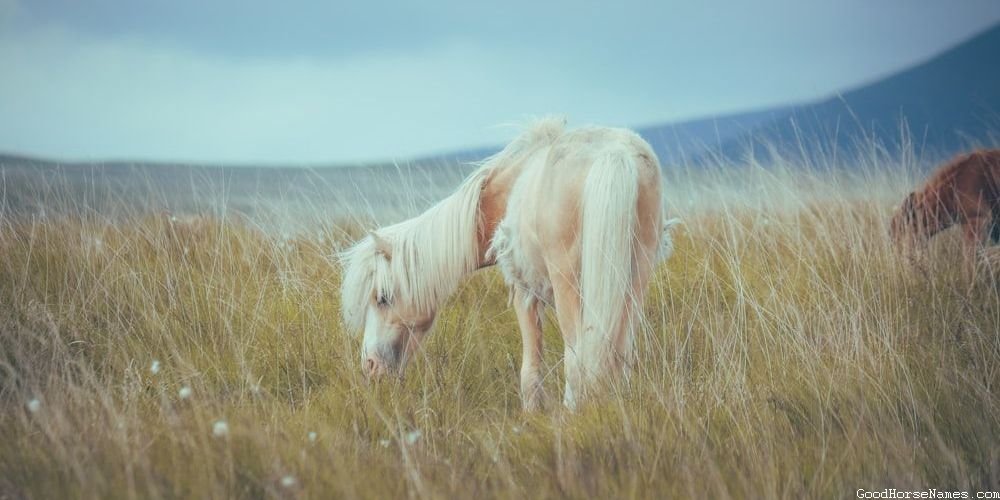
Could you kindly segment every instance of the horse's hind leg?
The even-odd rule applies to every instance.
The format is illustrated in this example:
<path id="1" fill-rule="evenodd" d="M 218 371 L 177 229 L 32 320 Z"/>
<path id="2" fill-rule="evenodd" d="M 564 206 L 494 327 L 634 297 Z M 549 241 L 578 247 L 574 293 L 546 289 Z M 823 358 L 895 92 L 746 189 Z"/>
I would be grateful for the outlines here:
<path id="1" fill-rule="evenodd" d="M 519 290 L 514 291 L 514 306 L 522 336 L 522 363 L 520 373 L 521 395 L 523 407 L 526 411 L 533 411 L 542 409 L 544 403 L 543 382 L 541 373 L 542 351 L 543 346 L 541 322 L 538 299 Z"/>
<path id="2" fill-rule="evenodd" d="M 964 249 L 964 270 L 967 276 L 973 281 L 975 281 L 977 265 L 977 257 L 984 241 L 987 230 L 992 232 L 992 228 L 988 228 L 992 221 L 984 217 L 975 217 L 967 220 L 963 223 Z"/>
<path id="3" fill-rule="evenodd" d="M 992 217 L 990 223 L 990 231 L 989 235 L 992 244 L 996 244 L 1000 243 L 1000 201 L 992 207 Z"/>
<path id="4" fill-rule="evenodd" d="M 582 395 L 583 385 L 583 376 L 581 369 L 580 358 L 573 345 L 566 343 L 564 349 L 564 363 L 565 381 L 563 403 L 570 411 L 575 411 L 578 407 L 578 403 Z"/>
<path id="5" fill-rule="evenodd" d="M 579 401 L 583 394 L 585 379 L 581 359 L 579 331 L 581 318 L 581 306 L 578 286 L 564 274 L 557 273 L 552 278 L 553 291 L 556 315 L 564 341 L 564 368 L 565 376 L 564 405 L 571 410 L 575 410 Z"/>
<path id="6" fill-rule="evenodd" d="M 988 229 L 988 234 L 991 246 L 1000 245 L 1000 200 L 992 206 L 992 216 L 989 222 Z M 1000 248 L 993 248 L 985 249 L 984 247 L 983 252 L 986 264 L 991 270 L 997 269 L 1000 262 Z"/>

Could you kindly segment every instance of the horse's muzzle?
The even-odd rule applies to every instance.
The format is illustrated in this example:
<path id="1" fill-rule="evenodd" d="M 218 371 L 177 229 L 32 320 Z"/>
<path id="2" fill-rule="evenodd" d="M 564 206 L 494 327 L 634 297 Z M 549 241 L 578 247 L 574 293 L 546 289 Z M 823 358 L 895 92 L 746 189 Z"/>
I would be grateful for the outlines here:
<path id="1" fill-rule="evenodd" d="M 388 356 L 368 355 L 363 362 L 363 372 L 367 379 L 372 380 L 378 380 L 387 376 L 394 376 L 401 379 L 402 373 L 402 369 L 401 356 Z"/>

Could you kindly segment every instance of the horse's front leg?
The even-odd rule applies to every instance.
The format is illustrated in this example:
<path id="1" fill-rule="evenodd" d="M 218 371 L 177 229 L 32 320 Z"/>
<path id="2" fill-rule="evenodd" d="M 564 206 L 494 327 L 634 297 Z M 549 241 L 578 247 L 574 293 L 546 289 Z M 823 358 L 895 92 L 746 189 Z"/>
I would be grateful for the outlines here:
<path id="1" fill-rule="evenodd" d="M 535 411 L 543 408 L 544 402 L 543 381 L 541 371 L 543 342 L 541 320 L 538 300 L 520 290 L 514 290 L 514 305 L 522 337 L 522 363 L 520 372 L 521 382 L 521 395 L 523 407 L 526 411 Z"/>

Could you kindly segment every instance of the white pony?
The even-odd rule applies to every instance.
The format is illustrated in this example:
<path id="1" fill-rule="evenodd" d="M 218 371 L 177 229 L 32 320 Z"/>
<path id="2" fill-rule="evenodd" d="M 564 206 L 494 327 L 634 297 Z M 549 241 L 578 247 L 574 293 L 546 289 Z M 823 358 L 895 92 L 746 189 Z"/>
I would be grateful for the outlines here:
<path id="1" fill-rule="evenodd" d="M 554 307 L 564 342 L 565 404 L 574 409 L 578 397 L 631 364 L 645 290 L 654 266 L 673 250 L 668 230 L 674 221 L 663 222 L 660 166 L 650 146 L 632 131 L 608 128 L 586 128 L 565 132 L 562 120 L 546 119 L 536 123 L 495 156 L 485 161 L 454 193 L 415 218 L 374 231 L 343 252 L 342 313 L 348 330 L 364 332 L 362 352 L 363 369 L 370 378 L 389 373 L 401 376 L 408 358 L 431 327 L 438 309 L 467 273 L 498 263 L 510 288 L 522 336 L 521 395 L 526 410 L 542 406 L 542 313 L 545 306 Z"/>

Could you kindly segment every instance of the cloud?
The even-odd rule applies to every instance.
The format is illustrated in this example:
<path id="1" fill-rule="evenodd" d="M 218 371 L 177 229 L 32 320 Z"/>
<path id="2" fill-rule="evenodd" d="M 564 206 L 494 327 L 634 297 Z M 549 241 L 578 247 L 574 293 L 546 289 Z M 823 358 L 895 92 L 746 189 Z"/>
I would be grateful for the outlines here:
<path id="1" fill-rule="evenodd" d="M 19 5 L 17 0 L 0 0 L 0 28 L 8 29 L 12 24 L 19 11 Z"/>
<path id="2" fill-rule="evenodd" d="M 512 132 L 495 125 L 540 114 L 571 111 L 576 121 L 596 121 L 626 125 L 638 115 L 649 114 L 650 106 L 640 93 L 623 92 L 596 79 L 589 81 L 550 62 L 554 56 L 539 50 L 533 58 L 491 47 L 457 42 L 418 51 L 333 61 L 312 58 L 280 59 L 220 58 L 132 40 L 98 41 L 59 31 L 49 31 L 0 40 L 0 66 L 18 68 L 0 81 L 0 114 L 9 118 L 0 123 L 0 148 L 70 158 L 145 158 L 223 162 L 322 162 L 401 158 L 441 150 L 503 142 Z"/>
<path id="3" fill-rule="evenodd" d="M 95 0 L 94 4 L 45 0 L 19 4 L 14 0 L 0 2 L 0 117 L 0 150 L 71 159 L 142 159 L 254 163 L 321 163 L 397 159 L 467 147 L 502 143 L 515 132 L 501 125 L 548 113 L 566 114 L 572 122 L 632 126 L 709 115 L 817 98 L 913 62 L 964 36 L 962 31 L 915 29 L 938 17 L 943 6 L 899 10 L 901 4 L 850 0 L 859 12 L 833 4 L 816 7 L 789 0 L 729 5 L 678 3 L 649 8 L 633 3 L 603 10 L 553 4 L 529 10 L 508 6 L 464 7 L 465 3 L 404 3 L 402 7 L 313 3 L 316 13 L 277 9 L 262 2 L 228 24 L 236 4 L 150 0 L 149 5 L 115 0 Z M 964 22 L 976 12 L 955 14 Z M 328 29 L 325 16 L 339 15 Z M 993 18 L 981 14 L 982 25 Z"/>

